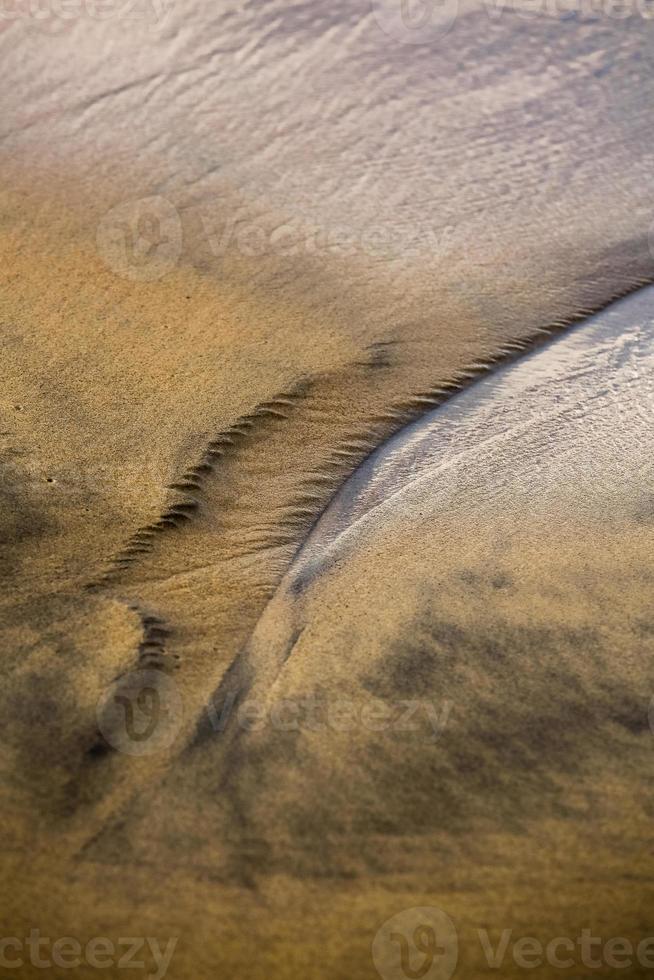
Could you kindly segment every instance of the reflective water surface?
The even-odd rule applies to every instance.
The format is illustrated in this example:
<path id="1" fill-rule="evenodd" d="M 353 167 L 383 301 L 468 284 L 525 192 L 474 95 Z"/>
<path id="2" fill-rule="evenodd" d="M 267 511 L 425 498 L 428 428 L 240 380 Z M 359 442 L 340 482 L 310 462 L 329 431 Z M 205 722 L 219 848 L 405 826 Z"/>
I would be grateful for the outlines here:
<path id="1" fill-rule="evenodd" d="M 654 405 L 654 287 L 649 287 L 618 302 L 516 362 L 500 368 L 400 432 L 369 457 L 342 489 L 315 529 L 302 554 L 300 564 L 315 559 L 343 535 L 355 533 L 361 521 L 381 522 L 420 501 L 434 511 L 480 512 L 489 508 L 547 510 L 561 506 L 591 516 L 647 505 L 652 476 L 652 409 Z"/>

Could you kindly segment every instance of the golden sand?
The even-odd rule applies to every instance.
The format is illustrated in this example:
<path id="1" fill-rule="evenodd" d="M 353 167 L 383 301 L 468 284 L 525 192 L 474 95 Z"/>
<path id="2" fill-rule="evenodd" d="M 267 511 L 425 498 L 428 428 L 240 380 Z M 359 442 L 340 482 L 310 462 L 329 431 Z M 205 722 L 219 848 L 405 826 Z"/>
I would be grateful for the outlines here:
<path id="1" fill-rule="evenodd" d="M 591 27 L 590 51 L 571 64 L 563 35 L 548 36 L 563 75 L 550 95 L 571 113 L 560 149 L 569 166 L 549 177 L 544 162 L 556 159 L 554 129 L 532 153 L 501 130 L 516 103 L 527 113 L 530 94 L 502 88 L 493 144 L 475 134 L 472 170 L 452 133 L 462 107 L 444 103 L 442 194 L 459 212 L 465 238 L 435 257 L 276 250 L 250 255 L 232 242 L 219 257 L 208 248 L 191 181 L 171 146 L 157 156 L 157 142 L 173 132 L 204 174 L 207 145 L 222 153 L 236 124 L 220 104 L 220 84 L 200 84 L 193 112 L 214 108 L 225 127 L 188 133 L 183 72 L 168 77 L 146 122 L 122 101 L 129 72 L 164 77 L 158 56 L 189 69 L 189 46 L 202 46 L 211 15 L 197 11 L 191 27 L 117 56 L 90 32 L 86 49 L 82 29 L 30 43 L 28 63 L 49 66 L 32 93 L 5 95 L 10 138 L 3 150 L 1 212 L 3 383 L 0 397 L 3 673 L 3 935 L 108 936 L 178 937 L 170 977 L 375 977 L 370 944 L 385 919 L 408 906 L 439 906 L 457 923 L 461 977 L 491 974 L 476 937 L 478 928 L 540 937 L 575 936 L 586 924 L 605 937 L 647 935 L 652 873 L 648 854 L 652 737 L 644 722 L 651 688 L 650 530 L 572 524 L 537 534 L 525 521 L 502 554 L 502 575 L 515 584 L 505 592 L 492 586 L 494 542 L 503 514 L 483 528 L 408 527 L 345 562 L 294 599 L 276 591 L 314 521 L 358 463 L 394 431 L 508 356 L 650 278 L 645 123 L 649 83 L 599 74 L 600 55 L 612 63 L 624 42 L 641 52 L 649 30 Z M 449 739 L 416 743 L 369 732 L 220 732 L 207 725 L 206 705 L 247 690 L 269 707 L 317 688 L 327 700 L 392 699 L 412 682 L 408 696 L 457 701 Z M 184 246 L 169 271 L 152 281 L 118 275 L 97 244 L 98 226 L 120 202 L 163 193 L 182 218 Z M 113 684 L 146 667 L 171 681 L 182 705 L 177 736 L 157 754 L 132 755 L 117 748 L 97 711 Z M 237 180 L 199 182 L 198 198 L 226 215 L 255 204 L 245 165 Z M 271 190 L 269 207 L 257 219 L 267 238 L 294 208 Z M 413 153 L 404 174 L 416 208 L 426 192 Z M 2 34 L 14 79 L 22 80 L 22 62 L 12 59 L 13 29 Z M 110 134 L 124 125 L 123 149 L 109 151 Z M 519 202 L 501 175 L 519 171 Z M 613 96 L 601 130 L 593 116 Z M 524 39 L 522 78 L 534 54 Z M 435 591 L 445 620 L 431 621 Z M 98 976 L 98 970 L 82 963 L 74 975 Z M 396 121 L 383 119 L 391 148 Z M 504 977 L 525 972 L 507 960 Z M 546 965 L 533 976 L 559 976 Z"/>

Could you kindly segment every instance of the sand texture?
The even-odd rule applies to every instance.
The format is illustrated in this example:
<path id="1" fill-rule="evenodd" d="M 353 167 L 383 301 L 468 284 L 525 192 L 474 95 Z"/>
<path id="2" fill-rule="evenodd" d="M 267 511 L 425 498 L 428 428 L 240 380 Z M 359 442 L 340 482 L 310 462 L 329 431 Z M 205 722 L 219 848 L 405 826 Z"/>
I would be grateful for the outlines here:
<path id="1" fill-rule="evenodd" d="M 463 5 L 447 34 L 410 41 L 384 29 L 379 3 L 190 3 L 90 15 L 0 18 L 0 336 L 0 569 L 3 936 L 127 936 L 177 937 L 169 978 L 407 978 L 370 947 L 384 920 L 408 907 L 445 909 L 459 931 L 457 978 L 499 974 L 483 957 L 476 930 L 573 939 L 587 925 L 605 937 L 651 935 L 652 695 L 651 299 L 644 286 L 652 279 L 654 26 L 647 17 L 570 10 L 544 14 Z M 515 373 L 491 392 L 474 385 L 576 323 L 631 292 L 593 348 L 557 348 L 533 389 Z M 430 436 L 357 470 L 375 448 L 437 407 Z M 125 976 L 124 969 L 81 964 L 53 975 Z M 405 701 L 420 702 L 413 728 L 396 723 Z M 354 713 L 354 722 L 326 723 L 329 706 Z M 133 717 L 153 738 L 131 738 L 126 711 Z M 525 974 L 508 956 L 501 976 Z M 449 980 L 446 963 L 423 976 Z M 19 975 L 46 975 L 27 961 Z M 565 973 L 545 964 L 535 978 Z"/>

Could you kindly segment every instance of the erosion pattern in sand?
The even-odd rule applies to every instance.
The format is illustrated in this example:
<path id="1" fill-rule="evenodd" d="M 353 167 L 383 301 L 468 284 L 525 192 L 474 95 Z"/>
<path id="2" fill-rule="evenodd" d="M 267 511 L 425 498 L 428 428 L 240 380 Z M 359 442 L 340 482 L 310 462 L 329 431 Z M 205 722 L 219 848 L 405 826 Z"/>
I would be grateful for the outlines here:
<path id="1" fill-rule="evenodd" d="M 531 915 L 546 930 L 589 918 L 610 930 L 643 928 L 647 761 L 652 749 L 642 711 L 631 713 L 633 684 L 647 704 L 649 681 L 621 633 L 640 620 L 647 586 L 642 526 L 608 528 L 602 550 L 579 517 L 552 530 L 527 521 L 508 558 L 519 596 L 477 582 L 506 507 L 498 497 L 497 521 L 421 533 L 430 552 L 418 566 L 383 549 L 348 561 L 341 580 L 315 594 L 322 629 L 344 632 L 289 660 L 292 671 L 313 671 L 318 656 L 328 692 L 355 683 L 367 661 L 374 697 L 395 699 L 440 649 L 487 692 L 476 731 L 437 746 L 438 762 L 395 738 L 380 752 L 366 734 L 321 736 L 311 751 L 305 733 L 246 740 L 207 724 L 206 704 L 254 684 L 248 650 L 256 640 L 257 685 L 273 672 L 288 623 L 268 616 L 268 634 L 258 621 L 317 517 L 358 461 L 409 419 L 429 409 L 489 364 L 651 278 L 652 28 L 645 19 L 463 11 L 446 38 L 411 45 L 383 33 L 374 6 L 252 4 L 236 9 L 192 3 L 155 23 L 83 17 L 53 24 L 3 18 L 0 171 L 2 175 L 2 463 L 3 785 L 7 918 L 16 934 L 35 924 L 55 935 L 179 934 L 174 975 L 207 976 L 220 967 L 260 975 L 373 975 L 370 940 L 384 918 L 406 905 L 441 904 L 453 915 L 503 928 Z M 116 748 L 111 716 L 98 723 L 97 708 L 118 676 L 127 697 L 136 671 L 147 666 L 174 685 L 183 708 L 175 740 L 155 754 L 135 756 Z M 631 710 L 616 714 L 617 756 L 605 731 L 582 719 L 609 658 Z M 572 661 L 578 671 L 568 729 L 539 708 L 560 681 L 556 665 Z M 535 665 L 515 708 L 515 670 L 482 682 L 485 648 Z M 440 634 L 426 611 L 442 578 L 458 575 L 458 593 L 445 589 Z M 346 607 L 373 608 L 386 595 L 385 614 L 347 628 Z M 611 642 L 587 637 L 597 608 Z M 558 739 L 538 770 L 531 755 Z M 505 745 L 506 759 L 486 764 Z"/>

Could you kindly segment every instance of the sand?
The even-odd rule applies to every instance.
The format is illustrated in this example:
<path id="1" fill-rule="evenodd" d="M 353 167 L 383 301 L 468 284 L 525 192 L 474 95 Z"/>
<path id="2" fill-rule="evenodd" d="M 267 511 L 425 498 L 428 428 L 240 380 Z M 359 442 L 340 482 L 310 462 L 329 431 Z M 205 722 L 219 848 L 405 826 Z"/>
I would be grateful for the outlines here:
<path id="1" fill-rule="evenodd" d="M 461 974 L 484 971 L 475 928 L 567 936 L 587 922 L 608 936 L 646 934 L 650 735 L 641 710 L 649 700 L 647 664 L 631 648 L 636 622 L 647 636 L 650 544 L 640 525 L 521 521 L 512 531 L 501 572 L 517 583 L 509 599 L 492 585 L 495 542 L 505 519 L 502 509 L 475 528 L 404 523 L 402 549 L 383 540 L 315 583 L 309 626 L 298 637 L 271 601 L 318 517 L 355 467 L 387 437 L 497 364 L 651 278 L 651 28 L 647 19 L 463 11 L 447 36 L 410 44 L 384 33 L 374 8 L 253 5 L 232 11 L 193 3 L 153 18 L 2 19 L 1 209 L 3 382 L 0 400 L 2 528 L 4 924 L 5 936 L 133 936 L 179 937 L 168 976 L 375 976 L 372 940 L 386 918 L 410 906 L 439 906 L 458 924 Z M 218 732 L 206 709 L 254 688 L 290 698 L 306 694 L 309 677 L 329 697 L 352 698 L 363 676 L 376 699 L 394 701 L 415 675 L 423 697 L 434 698 L 432 674 L 414 665 L 440 655 L 461 672 L 458 694 L 435 697 L 469 704 L 479 721 L 417 753 L 389 732 L 382 746 L 369 732 L 262 731 L 244 739 L 232 713 Z M 147 715 L 158 695 L 165 711 L 157 751 L 135 752 L 116 709 L 116 693 Z M 488 643 L 505 651 L 490 676 L 483 670 Z M 444 611 L 439 633 L 427 613 L 436 591 Z M 514 675 L 526 658 L 533 665 L 520 687 Z M 274 676 L 289 643 L 288 673 Z M 609 673 L 621 698 L 603 689 Z M 99 975 L 87 962 L 75 975 Z"/>

